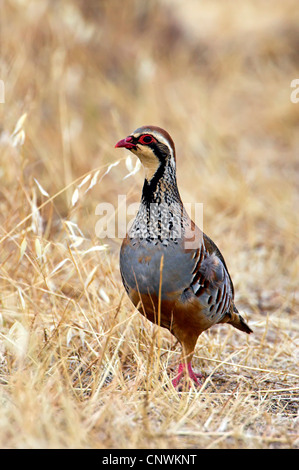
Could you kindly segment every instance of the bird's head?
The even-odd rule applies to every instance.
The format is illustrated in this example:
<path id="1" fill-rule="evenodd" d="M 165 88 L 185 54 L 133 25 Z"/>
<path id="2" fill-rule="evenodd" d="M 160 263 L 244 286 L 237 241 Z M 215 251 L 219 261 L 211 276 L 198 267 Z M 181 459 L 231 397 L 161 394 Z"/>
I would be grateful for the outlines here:
<path id="1" fill-rule="evenodd" d="M 117 148 L 127 148 L 139 158 L 145 169 L 145 176 L 148 181 L 152 179 L 160 167 L 164 169 L 167 165 L 175 168 L 175 148 L 173 140 L 165 130 L 159 127 L 153 126 L 144 126 L 135 130 L 134 132 L 124 139 L 120 140 L 115 146 Z"/>

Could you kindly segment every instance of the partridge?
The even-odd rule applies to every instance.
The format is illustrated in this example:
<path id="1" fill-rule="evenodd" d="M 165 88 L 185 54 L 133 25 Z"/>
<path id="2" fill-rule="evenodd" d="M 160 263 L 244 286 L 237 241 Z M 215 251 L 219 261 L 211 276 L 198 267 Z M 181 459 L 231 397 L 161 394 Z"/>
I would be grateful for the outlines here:
<path id="1" fill-rule="evenodd" d="M 139 209 L 135 219 L 122 243 L 120 254 L 120 272 L 125 289 L 135 307 L 150 321 L 169 330 L 182 345 L 182 355 L 177 375 L 171 382 L 177 388 L 183 376 L 191 379 L 197 386 L 201 385 L 200 379 L 203 375 L 194 373 L 191 363 L 197 340 L 200 334 L 215 324 L 227 323 L 240 330 L 249 334 L 252 330 L 239 313 L 234 303 L 234 287 L 224 259 L 220 251 L 213 241 L 195 225 L 185 210 L 177 187 L 175 145 L 169 134 L 161 128 L 154 126 L 142 126 L 124 139 L 118 142 L 114 147 L 128 149 L 139 158 L 145 170 L 145 177 Z"/>

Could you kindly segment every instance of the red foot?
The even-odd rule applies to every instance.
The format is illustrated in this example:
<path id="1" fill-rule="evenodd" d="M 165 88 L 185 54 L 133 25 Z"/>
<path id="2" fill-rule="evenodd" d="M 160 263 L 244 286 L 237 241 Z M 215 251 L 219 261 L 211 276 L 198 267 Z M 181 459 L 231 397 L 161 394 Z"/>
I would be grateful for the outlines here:
<path id="1" fill-rule="evenodd" d="M 201 374 L 197 374 L 193 371 L 192 366 L 190 361 L 188 364 L 187 362 L 187 372 L 191 380 L 195 381 L 194 382 L 197 386 L 201 386 L 202 385 L 200 381 L 198 379 L 202 378 L 203 377 Z M 172 381 L 173 386 L 176 388 L 178 385 L 181 379 L 184 374 L 186 368 L 186 364 L 184 363 L 180 363 L 179 365 L 178 374 Z"/>

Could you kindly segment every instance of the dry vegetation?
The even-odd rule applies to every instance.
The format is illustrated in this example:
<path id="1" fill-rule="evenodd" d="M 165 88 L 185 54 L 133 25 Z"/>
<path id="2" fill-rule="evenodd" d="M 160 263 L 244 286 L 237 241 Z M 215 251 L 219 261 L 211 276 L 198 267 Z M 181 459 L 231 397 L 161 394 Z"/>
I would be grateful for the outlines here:
<path id="1" fill-rule="evenodd" d="M 5 103 L 0 104 L 0 427 L 0 448 L 76 447 L 111 448 L 299 448 L 298 289 L 299 255 L 298 245 L 299 105 L 290 102 L 291 81 L 298 76 L 299 48 L 299 13 L 297 0 L 249 1 L 173 1 L 86 1 L 8 0 L 1 2 L 0 77 L 5 85 Z M 118 269 L 119 239 L 100 240 L 95 234 L 96 206 L 100 201 L 117 205 L 118 194 L 128 194 L 128 204 L 139 200 L 143 175 L 141 171 L 124 179 L 130 169 L 127 154 L 113 149 L 115 142 L 143 124 L 156 124 L 168 129 L 177 144 L 179 189 L 185 202 L 204 202 L 204 229 L 222 249 L 235 283 L 237 303 L 255 333 L 249 337 L 225 325 L 214 327 L 199 338 L 193 366 L 206 374 L 203 388 L 178 395 L 170 383 L 181 350 L 167 331 L 157 329 L 137 314 L 124 293 Z"/>

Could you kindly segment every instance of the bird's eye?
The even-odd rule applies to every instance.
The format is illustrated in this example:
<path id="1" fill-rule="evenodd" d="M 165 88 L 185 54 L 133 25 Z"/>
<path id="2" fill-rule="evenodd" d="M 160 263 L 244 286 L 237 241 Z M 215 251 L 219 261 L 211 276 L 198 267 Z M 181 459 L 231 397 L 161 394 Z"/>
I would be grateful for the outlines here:
<path id="1" fill-rule="evenodd" d="M 139 138 L 139 142 L 142 144 L 149 144 L 156 141 L 155 140 L 153 137 L 154 136 L 149 135 L 143 135 Z"/>

